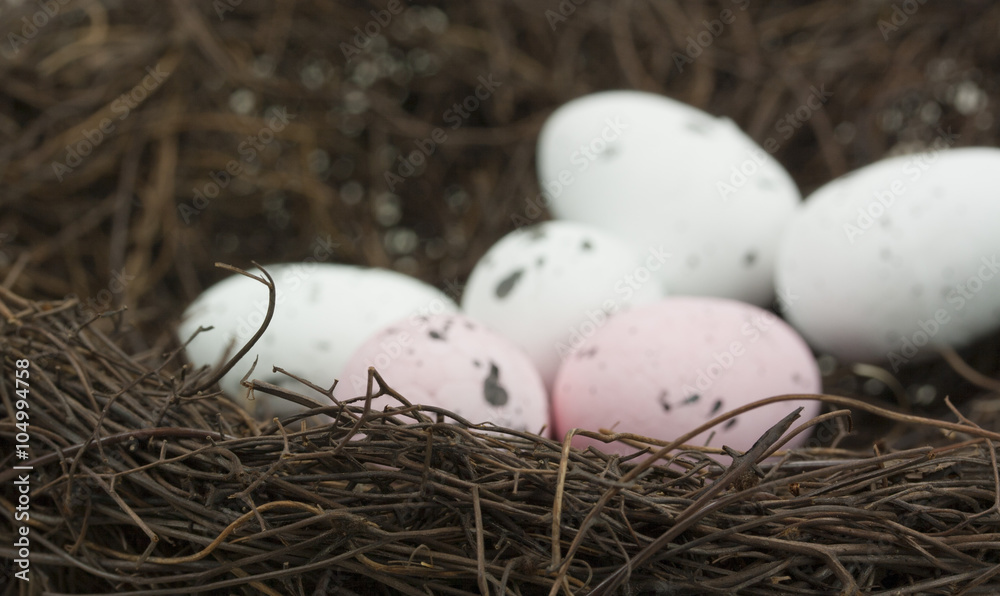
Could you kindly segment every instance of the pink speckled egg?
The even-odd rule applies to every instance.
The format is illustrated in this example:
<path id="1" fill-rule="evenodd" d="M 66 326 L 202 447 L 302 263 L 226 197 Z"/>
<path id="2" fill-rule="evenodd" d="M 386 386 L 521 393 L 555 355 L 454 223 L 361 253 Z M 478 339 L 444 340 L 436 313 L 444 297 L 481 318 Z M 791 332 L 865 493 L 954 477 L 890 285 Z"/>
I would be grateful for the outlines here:
<path id="1" fill-rule="evenodd" d="M 615 316 L 576 349 L 560 366 L 553 391 L 553 420 L 557 438 L 574 427 L 588 430 L 611 429 L 670 441 L 729 410 L 759 399 L 784 394 L 821 392 L 820 372 L 808 347 L 790 326 L 769 311 L 734 300 L 704 297 L 671 297 Z M 715 436 L 708 442 L 711 430 L 687 442 L 694 445 L 728 446 L 745 452 L 764 432 L 801 404 L 804 408 L 799 423 L 820 413 L 819 401 L 803 400 L 773 404 L 752 410 L 715 427 Z M 608 444 L 577 436 L 573 445 L 583 447 L 592 444 L 606 452 L 631 453 L 635 450 L 621 443 Z M 788 447 L 804 444 L 805 435 L 799 435 Z"/>
<path id="2" fill-rule="evenodd" d="M 386 326 L 368 339 L 350 358 L 341 377 L 337 390 L 338 400 L 366 394 L 368 366 L 373 366 L 390 386 L 412 403 L 442 407 L 473 423 L 491 422 L 499 426 L 536 432 L 549 425 L 549 407 L 547 395 L 540 375 L 526 354 L 509 341 L 468 317 L 454 314 L 409 317 Z M 373 409 L 401 405 L 392 397 L 383 397 L 373 402 Z"/>

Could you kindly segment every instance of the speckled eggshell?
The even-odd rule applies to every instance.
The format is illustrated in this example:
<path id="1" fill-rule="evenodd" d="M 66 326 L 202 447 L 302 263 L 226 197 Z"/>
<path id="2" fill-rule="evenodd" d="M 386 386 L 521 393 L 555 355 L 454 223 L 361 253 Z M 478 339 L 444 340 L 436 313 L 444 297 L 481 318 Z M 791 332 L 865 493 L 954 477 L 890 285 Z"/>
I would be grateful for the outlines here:
<path id="1" fill-rule="evenodd" d="M 354 351 L 373 333 L 390 322 L 405 317 L 457 311 L 457 305 L 440 291 L 416 279 L 390 270 L 325 263 L 265 265 L 275 281 L 277 292 L 275 313 L 263 337 L 219 383 L 223 391 L 263 419 L 301 412 L 302 407 L 277 397 L 260 394 L 252 401 L 246 400 L 247 390 L 238 384 L 257 356 L 259 360 L 252 377 L 286 387 L 326 403 L 326 398 L 320 398 L 303 385 L 284 375 L 271 371 L 275 365 L 321 386 L 330 386 Z M 179 339 L 184 342 L 201 326 L 214 326 L 213 330 L 200 333 L 186 348 L 187 358 L 197 366 L 216 364 L 234 338 L 232 354 L 256 333 L 267 311 L 268 293 L 265 285 L 241 275 L 233 275 L 208 288 L 186 310 L 177 331 Z"/>
<path id="2" fill-rule="evenodd" d="M 636 243 L 641 250 L 661 246 L 673 256 L 657 274 L 667 293 L 729 297 L 761 305 L 768 304 L 773 296 L 773 266 L 780 232 L 802 200 L 796 185 L 781 165 L 727 118 L 720 118 L 664 96 L 640 91 L 607 91 L 580 97 L 556 109 L 539 134 L 537 166 L 541 189 L 549 199 L 550 211 L 558 218 L 593 224 Z M 784 137 L 775 133 L 765 145 L 775 147 Z"/>
<path id="3" fill-rule="evenodd" d="M 340 399 L 365 395 L 368 367 L 373 366 L 390 386 L 412 403 L 442 407 L 475 424 L 489 422 L 505 427 L 536 432 L 549 425 L 549 403 L 541 378 L 526 354 L 507 340 L 480 323 L 460 314 L 449 314 L 404 319 L 391 324 L 371 336 L 350 358 L 335 394 Z M 390 397 L 381 397 L 371 407 L 399 406 L 400 402 Z"/>
<path id="4" fill-rule="evenodd" d="M 475 266 L 465 287 L 462 299 L 462 310 L 472 317 L 487 324 L 526 351 L 549 388 L 563 356 L 616 312 L 661 298 L 661 288 L 652 278 L 655 268 L 662 267 L 669 256 L 655 250 L 639 257 L 626 242 L 593 226 L 567 221 L 551 221 L 514 230 L 494 244 Z"/>
<path id="5" fill-rule="evenodd" d="M 812 394 L 821 392 L 820 372 L 806 343 L 775 314 L 738 301 L 706 297 L 671 297 L 615 317 L 562 363 L 553 391 L 553 419 L 557 439 L 573 427 L 590 430 L 609 429 L 670 441 L 725 412 L 759 399 L 784 394 Z M 710 446 L 747 450 L 767 430 L 799 405 L 804 407 L 799 423 L 820 413 L 821 403 L 811 400 L 795 400 L 754 409 L 716 427 Z M 608 444 L 577 436 L 574 446 L 593 445 L 606 452 L 631 453 L 635 450 L 621 443 Z M 705 445 L 711 430 L 687 442 L 694 445 Z M 790 446 L 801 445 L 806 438 L 801 434 Z"/>
<path id="6" fill-rule="evenodd" d="M 784 316 L 816 349 L 849 361 L 888 362 L 893 370 L 938 346 L 960 347 L 1000 327 L 1000 200 L 993 177 L 1000 169 L 1000 150 L 993 148 L 962 148 L 893 157 L 870 165 L 836 179 L 815 191 L 789 226 L 782 241 L 777 264 L 776 281 Z"/>

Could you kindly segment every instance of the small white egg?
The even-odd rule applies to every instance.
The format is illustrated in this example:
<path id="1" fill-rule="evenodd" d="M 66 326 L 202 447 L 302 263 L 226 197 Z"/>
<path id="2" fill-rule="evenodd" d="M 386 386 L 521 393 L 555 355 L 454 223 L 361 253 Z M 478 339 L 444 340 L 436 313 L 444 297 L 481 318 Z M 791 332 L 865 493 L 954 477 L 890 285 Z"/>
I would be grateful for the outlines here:
<path id="1" fill-rule="evenodd" d="M 515 230 L 494 244 L 474 267 L 464 290 L 462 308 L 470 316 L 490 326 L 526 351 L 541 374 L 546 386 L 551 386 L 561 359 L 604 324 L 610 315 L 632 306 L 652 301 L 662 296 L 660 285 L 654 281 L 655 272 L 666 265 L 670 256 L 657 247 L 640 256 L 624 241 L 593 226 L 567 221 L 551 221 Z"/>
<path id="2" fill-rule="evenodd" d="M 877 162 L 839 178 L 814 191 L 801 211 L 790 223 L 781 244 L 777 263 L 776 282 L 785 316 L 815 348 L 850 361 L 887 361 L 895 369 L 937 346 L 961 346 L 1000 327 L 1000 204 L 992 177 L 1000 168 L 1000 150 L 993 148 L 965 148 L 898 156 Z"/>
<path id="3" fill-rule="evenodd" d="M 607 91 L 581 97 L 558 108 L 547 120 L 538 138 L 538 173 L 540 185 L 555 217 L 596 225 L 638 245 L 641 250 L 661 246 L 674 257 L 657 273 L 665 290 L 672 294 L 706 295 L 733 298 L 760 305 L 768 304 L 773 296 L 773 268 L 779 234 L 802 199 L 792 178 L 768 152 L 777 150 L 777 139 L 771 138 L 762 149 L 728 118 L 719 118 L 667 97 L 639 91 Z"/>
<path id="4" fill-rule="evenodd" d="M 246 400 L 247 390 L 239 384 L 257 356 L 259 360 L 252 377 L 286 387 L 311 397 L 316 396 L 304 386 L 287 376 L 272 372 L 272 367 L 277 366 L 323 387 L 332 385 L 355 350 L 372 334 L 390 322 L 406 317 L 415 317 L 456 312 L 457 305 L 440 291 L 418 280 L 390 270 L 324 263 L 265 265 L 275 282 L 277 292 L 275 312 L 268 328 L 258 342 L 219 383 L 224 392 L 246 406 L 260 418 L 289 415 L 304 410 L 301 406 L 274 396 L 257 394 L 254 403 Z M 186 348 L 187 358 L 197 366 L 217 364 L 231 344 L 230 357 L 256 333 L 268 309 L 268 291 L 264 285 L 243 275 L 233 275 L 208 288 L 186 310 L 177 331 L 180 341 L 187 341 L 200 326 L 215 328 L 199 334 Z"/>

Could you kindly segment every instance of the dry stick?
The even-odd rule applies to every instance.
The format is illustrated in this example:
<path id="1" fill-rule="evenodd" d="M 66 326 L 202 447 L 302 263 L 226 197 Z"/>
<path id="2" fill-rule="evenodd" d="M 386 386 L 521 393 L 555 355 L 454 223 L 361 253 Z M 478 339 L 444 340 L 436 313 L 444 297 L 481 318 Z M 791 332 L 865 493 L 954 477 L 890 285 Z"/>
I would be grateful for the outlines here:
<path id="1" fill-rule="evenodd" d="M 813 418 L 799 426 L 791 430 L 766 453 L 762 459 L 767 459 L 777 452 L 794 437 L 813 427 L 835 418 L 844 417 L 848 423 L 848 432 L 852 431 L 853 425 L 849 410 L 837 410 Z M 660 440 L 631 433 L 616 433 L 616 439 L 630 446 L 640 449 L 648 449 L 652 446 L 658 446 L 668 445 L 667 441 Z M 693 445 L 680 445 L 675 447 L 684 450 L 715 454 L 727 454 L 727 449 Z M 683 461 L 674 463 L 683 465 Z M 612 434 L 610 431 L 606 432 L 602 431 L 606 434 Z"/>
<path id="2" fill-rule="evenodd" d="M 434 427 L 431 426 L 426 429 L 426 434 L 425 455 L 423 469 L 421 475 L 421 480 L 419 488 L 419 493 L 421 496 L 430 494 L 427 491 L 430 480 L 430 472 L 432 468 L 433 456 L 434 432 Z"/>
<path id="3" fill-rule="evenodd" d="M 114 488 L 115 477 L 112 475 L 112 485 L 108 484 L 95 472 L 85 465 L 81 465 L 82 470 L 89 475 L 122 509 L 143 531 L 151 541 L 150 546 L 152 546 L 159 542 L 159 537 L 134 511 L 121 497 Z M 147 553 L 142 556 L 143 560 L 150 549 L 147 549 Z"/>
<path id="4" fill-rule="evenodd" d="M 970 593 L 970 591 L 996 576 L 996 575 L 1000 574 L 1000 565 L 994 565 L 977 578 L 973 580 L 960 591 L 955 593 L 955 596 L 961 596 Z"/>
<path id="5" fill-rule="evenodd" d="M 6 322 L 13 325 L 20 324 L 20 322 L 16 316 L 10 311 L 4 302 L 0 300 L 0 315 L 4 315 L 3 316 Z M 4 288 L 3 289 L 5 293 L 9 291 Z"/>
<path id="6" fill-rule="evenodd" d="M 213 327 L 199 327 L 182 345 L 171 352 L 165 361 L 157 371 L 158 374 L 166 364 L 174 358 L 181 352 L 186 351 L 189 344 L 202 332 L 212 330 Z M 153 423 L 154 426 L 160 426 L 164 417 L 173 404 L 178 400 L 173 396 L 169 396 L 162 405 L 159 410 Z M 186 383 L 185 380 L 182 384 Z"/>
<path id="7" fill-rule="evenodd" d="M 817 416 L 790 431 L 772 446 L 764 455 L 761 459 L 765 460 L 773 455 L 793 438 L 811 428 L 832 419 L 839 418 L 845 418 L 848 425 L 848 432 L 853 431 L 853 423 L 849 410 L 838 410 Z"/>
<path id="8" fill-rule="evenodd" d="M 286 460 L 279 458 L 269 465 L 267 469 L 263 472 L 252 482 L 244 489 L 229 496 L 228 499 L 249 499 L 251 494 L 263 483 L 275 474 L 277 470 L 285 465 Z"/>
<path id="9" fill-rule="evenodd" d="M 108 413 L 119 397 L 139 384 L 144 380 L 152 376 L 155 372 L 147 370 L 142 374 L 135 377 L 123 387 L 109 397 L 105 406 L 101 411 L 91 436 L 91 440 L 95 440 L 99 438 L 99 432 L 103 425 Z M 102 443 L 98 441 L 98 448 L 102 458 L 104 458 Z"/>
<path id="10" fill-rule="evenodd" d="M 572 429 L 567 432 L 563 442 L 553 505 L 551 531 L 552 559 L 549 568 L 558 568 L 561 562 L 560 545 L 560 536 L 562 511 L 562 504 L 565 488 L 565 482 L 568 469 L 570 447 L 572 438 L 575 433 L 576 429 Z"/>
<path id="11" fill-rule="evenodd" d="M 277 396 L 307 408 L 312 409 L 327 407 L 317 402 L 300 394 L 285 389 L 280 386 L 255 379 L 248 382 L 244 382 L 244 386 L 250 387 L 252 392 L 260 390 L 267 394 Z M 274 430 L 269 425 L 266 430 Z"/>
<path id="12" fill-rule="evenodd" d="M 34 331 L 45 337 L 60 349 L 60 353 L 66 357 L 77 376 L 84 390 L 95 413 L 100 409 L 87 376 L 84 371 L 84 366 L 78 359 L 79 354 L 69 348 L 62 340 L 58 338 L 48 329 L 31 324 L 22 324 L 21 328 Z"/>
<path id="13" fill-rule="evenodd" d="M 802 406 L 789 414 L 760 437 L 751 448 L 741 456 L 735 458 L 728 470 L 713 482 L 709 488 L 696 501 L 686 508 L 676 517 L 672 528 L 648 545 L 590 592 L 590 596 L 602 596 L 609 594 L 630 576 L 633 568 L 642 564 L 685 530 L 696 523 L 711 507 L 710 501 L 720 492 L 726 489 L 736 480 L 748 473 L 757 462 L 785 432 L 800 415 Z M 593 510 L 600 509 L 604 505 L 599 503 Z"/>
<path id="14" fill-rule="evenodd" d="M 786 401 L 813 400 L 858 409 L 896 421 L 950 430 L 993 440 L 1000 441 L 1000 433 L 985 430 L 980 428 L 907 414 L 881 407 L 859 400 L 846 397 L 822 394 L 786 394 L 755 401 L 730 411 L 707 422 L 696 429 L 682 436 L 682 441 L 670 443 L 672 449 L 660 449 L 654 459 L 659 459 L 691 438 L 727 420 L 750 410 L 770 404 Z M 634 438 L 625 432 L 609 435 L 587 431 L 578 431 L 579 434 L 610 443 L 621 437 Z M 643 471 L 654 462 L 645 460 L 640 465 Z"/>
<path id="15" fill-rule="evenodd" d="M 337 401 L 333 396 L 333 393 L 340 382 L 336 378 L 329 389 L 324 389 L 307 379 L 306 379 L 277 366 L 273 366 L 272 371 L 283 374 L 290 377 L 298 382 L 331 399 L 336 405 Z"/>
<path id="16" fill-rule="evenodd" d="M 245 276 L 260 282 L 268 288 L 269 298 L 268 308 L 261 326 L 246 344 L 224 365 L 220 368 L 206 381 L 191 389 L 183 389 L 177 394 L 181 397 L 189 397 L 206 390 L 216 384 L 250 351 L 266 330 L 273 316 L 276 303 L 276 289 L 273 279 L 267 271 L 255 261 L 250 261 L 262 271 L 264 278 L 249 273 L 243 270 L 217 261 L 216 266 Z"/>
<path id="17" fill-rule="evenodd" d="M 321 509 L 310 504 L 293 501 L 284 500 L 268 502 L 242 515 L 225 527 L 219 535 L 209 544 L 200 551 L 187 556 L 177 557 L 148 557 L 147 560 L 152 563 L 172 565 L 178 565 L 184 563 L 197 561 L 207 556 L 226 540 L 225 539 L 248 520 L 261 512 L 280 507 L 284 507 L 303 510 L 318 516 L 326 513 Z M 140 561 L 140 556 L 117 551 L 94 544 L 88 544 L 89 547 L 99 552 L 117 557 L 122 560 L 134 562 Z"/>
<path id="18" fill-rule="evenodd" d="M 0 286 L 7 290 L 11 288 L 19 278 L 31 261 L 35 251 L 30 252 L 24 251 L 18 258 L 8 272 L 7 276 L 3 280 Z"/>
<path id="19" fill-rule="evenodd" d="M 821 557 L 840 579 L 845 586 L 840 593 L 841 596 L 860 596 L 860 592 L 853 577 L 839 561 L 832 549 L 824 545 L 810 544 L 789 540 L 783 540 L 766 537 L 744 535 L 740 537 L 741 541 L 761 547 L 787 551 L 805 555 L 814 558 Z M 596 592 L 591 592 L 592 596 Z"/>
<path id="20" fill-rule="evenodd" d="M 1000 514 L 1000 469 L 998 469 L 997 455 L 995 445 L 990 441 L 985 441 L 989 449 L 990 457 L 992 466 L 991 467 L 994 478 L 994 489 L 995 499 L 993 508 Z M 943 399 L 946 405 L 956 416 L 959 421 L 974 427 L 979 428 L 979 426 L 963 415 L 951 402 L 950 397 L 947 396 Z M 981 512 L 980 515 L 986 512 Z"/>
<path id="21" fill-rule="evenodd" d="M 252 383 L 252 391 L 259 391 L 285 399 L 309 409 L 326 408 L 331 406 L 325 406 L 305 396 L 273 384 L 262 382 L 255 379 Z M 325 396 L 331 400 L 333 406 L 340 406 L 339 401 L 332 395 L 339 382 L 335 379 L 333 385 L 328 389 L 324 389 L 304 378 L 296 375 L 278 366 L 272 366 L 272 372 L 283 374 L 291 378 L 305 386 Z M 314 415 L 308 412 L 299 413 L 285 418 L 292 420 L 300 420 Z M 275 430 L 273 423 L 269 423 L 263 430 L 263 434 L 269 434 Z"/>
<path id="22" fill-rule="evenodd" d="M 231 440 L 236 437 L 220 435 L 216 432 L 202 429 L 171 427 L 158 427 L 124 432 L 104 437 L 97 441 L 106 446 L 133 439 L 176 437 L 198 439 L 206 439 L 217 438 L 221 440 Z M 25 462 L 24 466 L 44 466 L 63 457 L 72 456 L 89 444 L 89 442 L 73 445 L 65 448 L 58 452 L 54 452 Z M 0 485 L 15 477 L 16 471 L 12 469 L 0 472 Z"/>
<path id="23" fill-rule="evenodd" d="M 261 582 L 253 581 L 249 581 L 249 585 L 255 588 L 263 593 L 267 596 L 282 596 L 282 594 L 273 590 Z M 233 568 L 231 571 L 232 575 L 242 579 L 249 577 L 250 574 L 244 571 L 240 568 Z M 220 561 L 220 563 L 225 562 L 216 553 L 215 555 L 216 559 Z"/>
<path id="24" fill-rule="evenodd" d="M 619 482 L 622 486 L 635 479 L 668 453 L 692 438 L 724 421 L 748 410 L 778 401 L 786 401 L 798 399 L 803 396 L 781 396 L 753 402 L 709 421 L 669 443 L 646 458 L 621 478 Z M 566 555 L 566 562 L 559 568 L 557 578 L 563 578 L 568 573 L 569 565 L 576 552 L 580 547 L 587 531 L 594 521 L 595 516 L 620 489 L 615 486 L 604 493 L 595 505 L 584 519 Z M 614 436 L 607 437 L 573 428 L 570 432 L 596 438 L 609 442 L 616 440 Z M 554 596 L 558 585 L 557 581 L 550 592 L 550 596 Z M 549 566 L 550 571 L 556 568 L 554 564 Z M 816 397 L 810 395 L 805 397 Z"/>
<path id="25" fill-rule="evenodd" d="M 394 398 L 408 408 L 415 408 L 412 413 L 415 419 L 420 422 L 432 422 L 430 417 L 420 413 L 424 410 L 438 413 L 442 413 L 468 427 L 476 427 L 479 426 L 459 417 L 444 408 L 420 405 L 415 406 L 407 399 L 388 385 L 380 374 L 372 367 L 370 367 L 371 373 L 378 382 L 381 390 L 377 396 L 388 395 Z"/>
<path id="26" fill-rule="evenodd" d="M 905 389 L 896 377 L 884 368 L 866 363 L 855 363 L 850 368 L 851 373 L 857 376 L 866 377 L 879 381 L 891 389 L 899 405 L 904 411 L 909 412 L 911 408 L 911 405 Z"/>
<path id="27" fill-rule="evenodd" d="M 0 296 L 17 304 L 23 309 L 30 308 L 36 303 L 20 296 L 12 291 L 4 285 L 0 284 Z M 3 304 L 4 310 L 8 307 L 0 300 L 0 304 Z M 8 309 L 3 312 L 10 312 Z M 10 315 L 15 319 L 14 315 Z M 7 321 L 11 323 L 15 321 Z"/>
<path id="28" fill-rule="evenodd" d="M 559 584 L 568 572 L 569 566 L 576 552 L 580 547 L 587 531 L 594 522 L 595 518 L 611 498 L 619 492 L 621 486 L 632 481 L 670 451 L 725 419 L 725 415 L 712 420 L 693 430 L 688 432 L 649 456 L 619 480 L 619 485 L 612 487 L 603 494 L 585 518 L 568 550 L 565 563 L 559 568 L 556 580 L 551 589 L 550 596 L 554 596 L 558 589 Z M 750 466 L 747 464 L 740 474 L 745 473 Z M 802 409 L 799 408 L 791 420 L 797 419 L 797 412 Z M 578 429 L 573 429 L 569 432 L 578 432 Z M 550 565 L 549 570 L 553 569 L 554 565 Z M 587 434 L 585 431 L 578 434 Z M 762 402 L 754 402 L 755 405 Z"/>
<path id="29" fill-rule="evenodd" d="M 476 533 L 476 549 L 477 555 L 476 559 L 477 565 L 478 586 L 481 592 L 482 596 L 490 596 L 486 574 L 485 554 L 484 543 L 483 524 L 479 490 L 478 485 L 472 487 L 472 495 Z"/>
<path id="30" fill-rule="evenodd" d="M 336 456 L 358 431 L 363 422 L 367 419 L 371 411 L 371 402 L 373 398 L 374 380 L 377 379 L 380 387 L 380 392 L 376 395 L 381 395 L 384 388 L 381 378 L 373 367 L 368 367 L 368 373 L 367 388 L 365 398 L 364 407 L 362 413 L 352 426 L 350 430 L 341 440 L 331 454 Z"/>
<path id="31" fill-rule="evenodd" d="M 988 391 L 1000 393 L 1000 381 L 987 376 L 974 369 L 963 360 L 954 349 L 947 347 L 939 348 L 940 353 L 952 368 L 970 382 Z"/>

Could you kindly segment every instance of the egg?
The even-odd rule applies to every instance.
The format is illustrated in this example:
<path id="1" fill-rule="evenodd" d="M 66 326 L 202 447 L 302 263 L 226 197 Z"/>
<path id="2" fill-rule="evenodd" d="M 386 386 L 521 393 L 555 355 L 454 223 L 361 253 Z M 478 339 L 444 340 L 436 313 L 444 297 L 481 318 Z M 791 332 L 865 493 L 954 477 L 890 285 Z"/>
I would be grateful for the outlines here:
<path id="1" fill-rule="evenodd" d="M 412 403 L 442 407 L 475 424 L 490 422 L 499 426 L 538 433 L 550 423 L 548 398 L 540 376 L 525 353 L 480 323 L 460 314 L 443 314 L 401 319 L 376 332 L 356 350 L 345 367 L 342 383 L 336 390 L 339 400 L 366 394 L 368 367 L 373 365 L 388 385 Z M 374 409 L 402 405 L 394 398 L 383 396 L 371 404 Z"/>
<path id="2" fill-rule="evenodd" d="M 518 229 L 508 234 L 490 248 L 474 267 L 465 286 L 461 303 L 462 311 L 488 325 L 526 351 L 546 384 L 550 386 L 562 357 L 586 337 L 594 333 L 615 312 L 662 297 L 661 289 L 652 277 L 669 259 L 669 255 L 656 247 L 640 259 L 626 242 L 593 226 L 567 221 L 551 221 Z"/>
<path id="3" fill-rule="evenodd" d="M 782 166 L 727 118 L 719 118 L 667 97 L 640 91 L 607 91 L 580 97 L 556 109 L 543 126 L 538 139 L 537 165 L 540 187 L 554 217 L 592 224 L 636 243 L 640 251 L 661 247 L 673 256 L 656 274 L 667 293 L 727 297 L 761 305 L 768 304 L 773 296 L 773 269 L 779 234 L 802 199 L 795 184 Z M 769 138 L 768 150 L 775 151 L 778 142 Z"/>
<path id="4" fill-rule="evenodd" d="M 1000 150 L 993 148 L 962 148 L 899 156 L 885 159 L 838 178 L 815 191 L 789 225 L 780 247 L 776 275 L 784 315 L 817 350 L 851 361 L 888 362 L 893 370 L 939 346 L 959 347 L 1000 327 L 1000 204 L 992 178 L 1000 168 Z"/>
<path id="5" fill-rule="evenodd" d="M 671 441 L 719 415 L 756 400 L 782 394 L 813 394 L 821 392 L 820 373 L 810 350 L 794 330 L 773 313 L 742 302 L 712 297 L 670 297 L 616 316 L 577 349 L 560 367 L 553 390 L 553 420 L 557 439 L 573 428 L 596 431 L 602 428 Z M 821 412 L 818 400 L 793 400 L 750 410 L 688 441 L 691 445 L 728 446 L 741 451 L 749 449 L 763 433 L 795 408 L 803 406 L 803 421 Z M 635 449 L 618 442 L 607 444 L 577 435 L 574 446 L 594 445 L 606 452 L 629 454 Z M 803 445 L 806 436 L 798 435 L 788 447 Z"/>
<path id="6" fill-rule="evenodd" d="M 263 419 L 302 412 L 303 407 L 274 396 L 255 394 L 255 401 L 246 400 L 247 390 L 239 385 L 255 358 L 260 358 L 252 377 L 288 388 L 318 399 L 322 404 L 328 401 L 287 376 L 272 372 L 272 367 L 277 366 L 321 386 L 330 386 L 338 376 L 352 353 L 373 333 L 388 323 L 405 316 L 415 316 L 458 311 L 455 302 L 438 290 L 411 277 L 389 270 L 328 263 L 290 263 L 264 266 L 276 284 L 276 304 L 273 318 L 264 334 L 250 351 L 219 383 L 223 391 Z M 200 326 L 215 328 L 199 334 L 185 349 L 188 360 L 197 366 L 215 365 L 231 345 L 230 357 L 255 334 L 263 320 L 268 308 L 268 292 L 264 285 L 242 275 L 233 275 L 206 289 L 186 310 L 177 331 L 180 342 L 187 341 Z"/>

